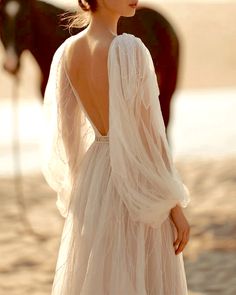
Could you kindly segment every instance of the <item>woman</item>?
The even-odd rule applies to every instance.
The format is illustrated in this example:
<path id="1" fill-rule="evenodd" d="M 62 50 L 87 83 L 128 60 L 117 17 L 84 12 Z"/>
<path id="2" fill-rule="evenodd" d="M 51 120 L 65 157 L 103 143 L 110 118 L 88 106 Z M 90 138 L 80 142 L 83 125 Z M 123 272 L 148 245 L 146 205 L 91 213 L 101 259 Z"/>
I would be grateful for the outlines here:
<path id="1" fill-rule="evenodd" d="M 69 37 L 55 52 L 52 63 L 44 100 L 45 122 L 45 133 L 43 167 L 43 173 L 50 186 L 56 191 L 58 196 L 57 205 L 65 221 L 58 258 L 52 293 L 58 295 L 187 295 L 187 287 L 182 252 L 189 239 L 189 225 L 182 211 L 190 201 L 188 191 L 174 166 L 168 145 L 158 97 L 159 91 L 153 63 L 150 53 L 141 40 L 133 35 L 125 33 L 117 36 L 117 23 L 120 16 L 134 16 L 137 0 L 79 0 L 79 6 L 90 14 L 90 22 L 86 29 L 74 36 Z"/>

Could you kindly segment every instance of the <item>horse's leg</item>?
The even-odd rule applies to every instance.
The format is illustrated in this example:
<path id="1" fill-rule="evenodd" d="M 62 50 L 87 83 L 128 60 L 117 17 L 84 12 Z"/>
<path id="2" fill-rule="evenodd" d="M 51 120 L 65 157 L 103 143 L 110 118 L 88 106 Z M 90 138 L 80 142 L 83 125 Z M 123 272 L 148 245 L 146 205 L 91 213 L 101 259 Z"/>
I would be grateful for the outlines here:
<path id="1" fill-rule="evenodd" d="M 174 92 L 176 88 L 177 81 L 178 67 L 178 61 L 176 61 L 171 68 L 164 68 L 160 69 L 159 75 L 159 79 L 158 79 L 160 87 L 160 93 L 159 97 L 163 118 L 164 124 L 166 128 L 166 132 L 168 143 L 170 144 L 169 126 L 171 114 L 170 115 L 171 109 L 170 110 L 171 104 L 171 100 Z"/>
<path id="2" fill-rule="evenodd" d="M 49 77 L 45 77 L 45 75 L 42 75 L 41 83 L 40 84 L 41 98 L 43 100 L 46 87 L 48 78 Z"/>

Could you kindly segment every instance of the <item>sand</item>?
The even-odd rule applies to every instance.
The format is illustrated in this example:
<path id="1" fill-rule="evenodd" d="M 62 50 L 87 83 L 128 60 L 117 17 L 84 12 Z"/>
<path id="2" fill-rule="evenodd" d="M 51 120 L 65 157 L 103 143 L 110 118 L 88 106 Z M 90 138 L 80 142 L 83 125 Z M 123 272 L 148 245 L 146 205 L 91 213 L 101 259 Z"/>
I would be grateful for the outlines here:
<path id="1" fill-rule="evenodd" d="M 183 253 L 189 291 L 189 295 L 204 295 L 208 294 L 221 295 L 236 295 L 235 277 L 236 273 L 236 216 L 235 212 L 236 204 L 235 194 L 236 190 L 236 157 L 224 158 L 212 160 L 194 159 L 186 161 L 174 162 L 190 192 L 191 196 L 191 202 L 188 207 L 183 209 L 191 227 L 190 239 Z M 0 221 L 0 250 L 1 254 L 0 273 L 0 294 L 25 295 L 49 295 L 51 288 L 63 222 L 55 206 L 56 197 L 53 191 L 49 188 L 40 174 L 31 176 L 25 176 L 23 180 L 24 202 L 25 208 L 15 195 L 13 183 L 13 179 L 0 179 L 1 210 Z"/>

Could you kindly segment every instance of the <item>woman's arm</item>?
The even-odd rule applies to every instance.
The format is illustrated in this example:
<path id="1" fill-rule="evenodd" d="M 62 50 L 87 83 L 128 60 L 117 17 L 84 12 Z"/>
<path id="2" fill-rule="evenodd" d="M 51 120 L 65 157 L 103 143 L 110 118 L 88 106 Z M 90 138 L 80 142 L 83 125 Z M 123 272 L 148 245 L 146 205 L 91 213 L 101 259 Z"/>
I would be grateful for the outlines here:
<path id="1" fill-rule="evenodd" d="M 173 245 L 175 248 L 175 253 L 176 255 L 183 251 L 183 250 L 187 243 L 189 239 L 190 231 L 190 226 L 183 212 L 181 207 L 178 205 L 176 205 L 176 206 L 172 208 L 170 212 L 170 216 L 177 230 L 177 236 L 173 244 Z"/>

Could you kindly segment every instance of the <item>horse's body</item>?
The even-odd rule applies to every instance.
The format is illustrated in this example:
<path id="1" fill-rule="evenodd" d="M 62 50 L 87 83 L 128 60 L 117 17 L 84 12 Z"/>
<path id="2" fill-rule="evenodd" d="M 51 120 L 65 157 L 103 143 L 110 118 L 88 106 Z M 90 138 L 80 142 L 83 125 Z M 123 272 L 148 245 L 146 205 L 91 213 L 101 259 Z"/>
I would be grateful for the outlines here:
<path id="1" fill-rule="evenodd" d="M 35 58 L 42 72 L 41 93 L 44 94 L 45 89 L 49 73 L 52 57 L 55 51 L 64 40 L 70 36 L 70 32 L 63 27 L 63 22 L 59 22 L 59 15 L 66 11 L 44 2 L 32 0 L 1 0 L 0 5 L 0 36 L 6 52 L 4 67 L 8 72 L 15 74 L 19 70 L 21 53 L 25 50 L 29 50 Z M 152 56 L 160 88 L 160 100 L 165 126 L 167 127 L 169 120 L 170 103 L 172 95 L 176 87 L 177 76 L 178 72 L 179 50 L 179 44 L 178 39 L 172 27 L 164 17 L 156 11 L 143 7 L 139 7 L 134 16 L 129 18 L 121 17 L 118 23 L 118 34 L 125 32 L 133 34 L 141 39 L 149 49 Z M 86 27 L 79 29 L 73 29 L 71 34 L 77 33 Z"/>

